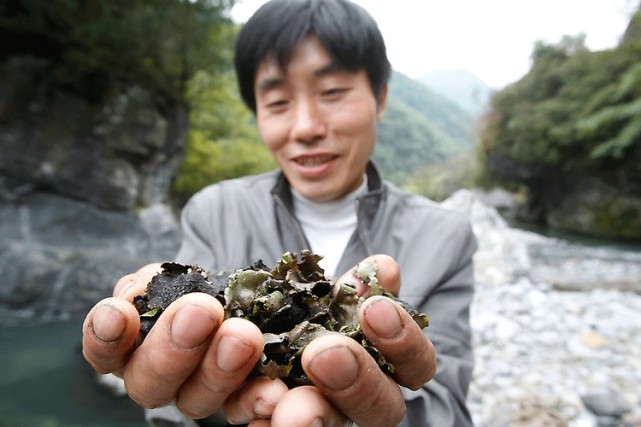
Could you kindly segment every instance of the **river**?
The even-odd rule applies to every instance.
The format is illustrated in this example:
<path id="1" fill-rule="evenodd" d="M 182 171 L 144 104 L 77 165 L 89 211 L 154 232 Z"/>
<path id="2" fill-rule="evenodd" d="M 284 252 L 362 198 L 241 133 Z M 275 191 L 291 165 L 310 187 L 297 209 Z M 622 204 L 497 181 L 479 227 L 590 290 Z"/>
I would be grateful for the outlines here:
<path id="1" fill-rule="evenodd" d="M 75 427 L 108 426 L 141 427 L 145 426 L 143 411 L 127 397 L 118 397 L 97 385 L 90 367 L 84 360 L 81 353 L 81 319 L 67 322 L 48 324 L 25 324 L 18 326 L 1 326 L 0 331 L 0 427 Z"/>

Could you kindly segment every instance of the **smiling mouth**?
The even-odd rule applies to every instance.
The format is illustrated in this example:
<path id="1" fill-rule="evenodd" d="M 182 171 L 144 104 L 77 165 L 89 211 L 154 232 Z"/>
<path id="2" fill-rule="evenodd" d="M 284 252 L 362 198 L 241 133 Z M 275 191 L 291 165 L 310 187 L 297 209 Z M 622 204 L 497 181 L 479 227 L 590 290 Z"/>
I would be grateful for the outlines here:
<path id="1" fill-rule="evenodd" d="M 312 167 L 319 166 L 332 160 L 337 156 L 327 155 L 321 155 L 319 156 L 305 156 L 294 159 L 296 163 L 302 166 L 308 167 Z"/>

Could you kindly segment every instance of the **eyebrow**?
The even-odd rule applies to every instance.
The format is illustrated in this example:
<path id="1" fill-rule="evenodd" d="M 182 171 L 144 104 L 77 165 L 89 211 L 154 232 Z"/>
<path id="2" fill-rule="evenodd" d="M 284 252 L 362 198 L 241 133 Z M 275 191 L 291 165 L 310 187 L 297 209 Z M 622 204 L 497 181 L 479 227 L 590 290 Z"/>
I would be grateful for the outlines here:
<path id="1" fill-rule="evenodd" d="M 323 77 L 337 73 L 345 71 L 346 69 L 344 66 L 335 61 L 333 61 L 313 72 L 313 76 L 318 78 Z M 262 79 L 257 85 L 257 90 L 264 92 L 280 87 L 285 84 L 285 79 L 281 77 L 276 77 L 272 78 L 268 78 Z"/>
<path id="2" fill-rule="evenodd" d="M 322 77 L 333 74 L 345 71 L 347 69 L 336 61 L 332 61 L 314 72 L 314 77 Z"/>

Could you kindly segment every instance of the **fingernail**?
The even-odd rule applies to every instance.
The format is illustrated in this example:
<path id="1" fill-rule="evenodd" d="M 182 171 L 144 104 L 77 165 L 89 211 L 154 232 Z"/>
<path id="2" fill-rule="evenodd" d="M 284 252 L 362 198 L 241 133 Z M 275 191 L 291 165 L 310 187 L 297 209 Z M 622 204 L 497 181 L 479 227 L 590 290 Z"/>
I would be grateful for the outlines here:
<path id="1" fill-rule="evenodd" d="M 274 410 L 275 406 L 276 406 L 274 402 L 270 402 L 263 398 L 257 398 L 254 402 L 252 406 L 252 410 L 254 414 L 258 417 L 267 417 L 271 416 Z"/>
<path id="2" fill-rule="evenodd" d="M 211 335 L 216 326 L 216 322 L 210 312 L 204 308 L 194 304 L 189 304 L 178 309 L 172 320 L 170 328 L 171 337 L 174 344 L 184 349 L 191 349 L 199 346 Z"/>
<path id="3" fill-rule="evenodd" d="M 321 386 L 333 391 L 337 391 L 344 390 L 351 386 L 357 379 L 359 368 L 356 358 L 352 351 L 347 346 L 334 346 L 326 349 L 320 352 L 312 358 L 308 366 L 309 369 L 317 381 L 322 382 Z"/>
<path id="4" fill-rule="evenodd" d="M 92 324 L 92 328 L 94 333 L 97 338 L 104 342 L 114 342 L 121 338 L 125 328 L 125 319 L 118 307 L 108 304 L 103 304 L 95 309 Z"/>
<path id="5" fill-rule="evenodd" d="M 236 337 L 232 336 L 223 336 L 219 344 L 217 351 L 217 364 L 220 369 L 227 372 L 237 371 L 247 363 L 253 353 L 253 348 Z"/>
<path id="6" fill-rule="evenodd" d="M 135 285 L 135 281 L 132 279 L 125 284 L 123 284 L 117 296 L 120 297 L 124 297 L 131 288 Z"/>
<path id="7" fill-rule="evenodd" d="M 398 312 L 396 303 L 391 300 L 381 297 L 366 307 L 364 314 L 366 321 L 374 332 L 381 338 L 390 339 L 397 337 L 402 331 L 403 326 L 401 318 Z"/>

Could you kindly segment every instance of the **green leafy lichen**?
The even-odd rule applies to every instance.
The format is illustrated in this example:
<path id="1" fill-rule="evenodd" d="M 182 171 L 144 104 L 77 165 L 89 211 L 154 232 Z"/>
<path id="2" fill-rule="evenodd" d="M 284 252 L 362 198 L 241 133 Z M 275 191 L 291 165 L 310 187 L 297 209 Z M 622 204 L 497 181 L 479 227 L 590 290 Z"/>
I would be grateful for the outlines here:
<path id="1" fill-rule="evenodd" d="M 207 275 L 200 267 L 169 263 L 162 264 L 160 273 L 153 277 L 145 293 L 136 297 L 134 302 L 141 316 L 141 330 L 145 333 L 149 332 L 164 309 L 177 298 L 191 292 L 205 292 L 217 298 L 225 308 L 225 318 L 237 317 L 246 319 L 256 324 L 263 333 L 264 341 L 263 355 L 251 375 L 266 375 L 273 379 L 279 378 L 291 387 L 312 383 L 301 367 L 301 356 L 304 349 L 312 340 L 327 334 L 338 333 L 352 338 L 361 344 L 376 361 L 384 372 L 393 373 L 394 368 L 365 336 L 359 323 L 358 312 L 365 298 L 358 295 L 355 288 L 347 284 L 337 284 L 326 278 L 318 263 L 321 257 L 307 250 L 298 253 L 285 253 L 272 269 L 259 262 L 229 274 Z M 355 268 L 354 275 L 370 288 L 369 296 L 380 295 L 394 299 L 406 309 L 421 328 L 427 327 L 429 323 L 426 315 L 417 311 L 385 290 L 378 282 L 376 275 L 377 265 L 364 261 Z"/>

